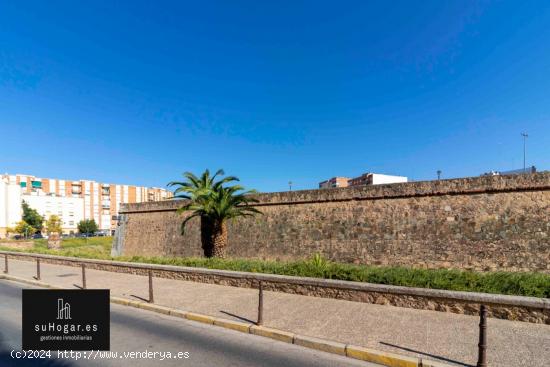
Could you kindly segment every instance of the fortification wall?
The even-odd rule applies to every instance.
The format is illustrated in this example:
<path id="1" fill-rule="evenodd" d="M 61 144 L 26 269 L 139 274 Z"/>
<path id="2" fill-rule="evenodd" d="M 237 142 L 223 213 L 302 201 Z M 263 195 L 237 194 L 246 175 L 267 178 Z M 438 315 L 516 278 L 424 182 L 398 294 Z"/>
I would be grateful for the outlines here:
<path id="1" fill-rule="evenodd" d="M 387 265 L 401 265 L 432 268 L 454 268 L 484 270 L 541 271 L 550 272 L 550 171 L 534 174 L 510 176 L 492 176 L 359 187 L 258 194 L 258 207 L 264 215 L 228 222 L 229 242 L 228 255 L 234 257 L 289 260 L 309 257 L 318 252 L 333 260 L 353 263 Z M 189 223 L 184 236 L 179 233 L 182 216 L 175 213 L 181 202 L 168 201 L 124 205 L 122 209 L 122 224 L 118 233 L 117 252 L 124 255 L 167 256 L 201 256 L 199 221 L 195 219 Z"/>

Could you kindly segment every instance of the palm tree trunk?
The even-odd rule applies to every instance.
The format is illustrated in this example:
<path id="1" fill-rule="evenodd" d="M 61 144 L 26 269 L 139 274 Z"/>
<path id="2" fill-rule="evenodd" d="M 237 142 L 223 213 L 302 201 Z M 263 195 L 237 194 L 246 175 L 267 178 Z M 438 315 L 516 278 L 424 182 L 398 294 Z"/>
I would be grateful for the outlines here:
<path id="1" fill-rule="evenodd" d="M 212 231 L 212 224 L 210 219 L 206 217 L 201 216 L 201 243 L 204 255 L 204 256 L 209 258 L 213 256 Z"/>
<path id="2" fill-rule="evenodd" d="M 226 250 L 228 237 L 227 234 L 227 226 L 225 220 L 217 220 L 213 222 L 212 230 L 212 234 L 213 256 L 220 258 L 226 258 Z"/>

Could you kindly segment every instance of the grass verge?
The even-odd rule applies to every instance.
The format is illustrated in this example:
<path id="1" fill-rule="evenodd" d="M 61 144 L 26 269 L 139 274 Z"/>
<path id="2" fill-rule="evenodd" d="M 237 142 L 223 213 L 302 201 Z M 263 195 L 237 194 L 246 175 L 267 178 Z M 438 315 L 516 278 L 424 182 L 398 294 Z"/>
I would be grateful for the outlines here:
<path id="1" fill-rule="evenodd" d="M 359 265 L 331 262 L 316 254 L 312 259 L 288 262 L 245 259 L 226 259 L 147 257 L 138 256 L 112 258 L 110 254 L 112 237 L 97 237 L 88 239 L 76 238 L 63 240 L 61 250 L 48 250 L 46 240 L 35 240 L 34 249 L 14 249 L 0 244 L 0 249 L 4 250 L 37 253 L 84 258 L 112 260 L 193 267 L 296 276 L 321 278 L 413 287 L 489 293 L 550 298 L 550 274 L 525 272 L 480 272 L 449 269 L 424 269 L 405 267 L 394 267 Z"/>

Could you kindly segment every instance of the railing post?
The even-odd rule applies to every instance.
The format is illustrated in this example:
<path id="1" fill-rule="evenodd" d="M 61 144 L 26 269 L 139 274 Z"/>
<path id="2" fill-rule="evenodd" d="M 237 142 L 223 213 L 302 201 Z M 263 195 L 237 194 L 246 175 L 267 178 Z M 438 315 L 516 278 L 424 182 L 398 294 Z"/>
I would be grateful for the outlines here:
<path id="1" fill-rule="evenodd" d="M 36 260 L 36 280 L 40 280 L 41 279 L 40 268 L 40 260 L 38 257 Z"/>
<path id="2" fill-rule="evenodd" d="M 153 270 L 149 269 L 148 278 L 149 276 L 149 303 L 154 303 L 153 288 L 153 280 L 152 271 Z"/>
<path id="3" fill-rule="evenodd" d="M 263 285 L 262 281 L 259 281 L 259 290 L 258 309 L 258 314 L 257 325 L 259 326 L 263 324 Z"/>
<path id="4" fill-rule="evenodd" d="M 82 272 L 82 289 L 86 289 L 86 279 L 85 264 L 83 263 L 81 264 Z"/>
<path id="5" fill-rule="evenodd" d="M 5 254 L 5 262 L 4 273 L 6 273 L 7 275 L 8 271 L 8 256 L 9 255 Z"/>
<path id="6" fill-rule="evenodd" d="M 477 367 L 487 367 L 486 351 L 487 349 L 487 310 L 485 305 L 480 305 L 480 314 L 479 333 L 478 354 L 478 358 Z"/>

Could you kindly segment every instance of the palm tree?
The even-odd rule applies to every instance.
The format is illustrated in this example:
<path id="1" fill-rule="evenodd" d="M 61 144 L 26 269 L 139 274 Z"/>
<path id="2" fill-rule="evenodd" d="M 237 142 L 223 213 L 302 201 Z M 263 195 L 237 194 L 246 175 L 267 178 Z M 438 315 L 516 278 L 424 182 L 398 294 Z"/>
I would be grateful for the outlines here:
<path id="1" fill-rule="evenodd" d="M 201 243 L 205 257 L 225 257 L 225 252 L 227 245 L 227 220 L 243 216 L 251 216 L 261 212 L 249 205 L 258 201 L 249 195 L 257 191 L 251 190 L 246 191 L 241 185 L 223 186 L 228 183 L 240 180 L 236 177 L 230 176 L 216 181 L 216 177 L 224 175 L 223 170 L 218 170 L 212 177 L 207 169 L 200 178 L 189 172 L 183 174 L 187 180 L 183 182 L 170 182 L 168 186 L 179 186 L 174 192 L 174 199 L 188 199 L 187 203 L 178 209 L 178 213 L 193 212 L 183 220 L 180 233 L 184 234 L 186 225 L 193 217 L 201 217 Z"/>
<path id="2" fill-rule="evenodd" d="M 182 182 L 176 181 L 169 182 L 167 186 L 176 186 L 178 187 L 174 192 L 174 199 L 186 199 L 196 203 L 208 196 L 213 187 L 216 183 L 215 180 L 218 175 L 223 175 L 224 171 L 220 169 L 212 177 L 210 173 L 208 169 L 199 177 L 190 172 L 185 172 L 183 175 L 187 180 Z M 211 227 L 206 216 L 201 216 L 201 243 L 204 254 L 208 257 L 212 257 L 212 247 L 209 242 Z M 185 224 L 186 222 L 182 223 L 181 231 L 184 235 Z M 226 177 L 225 181 L 232 178 L 230 177 Z"/>

